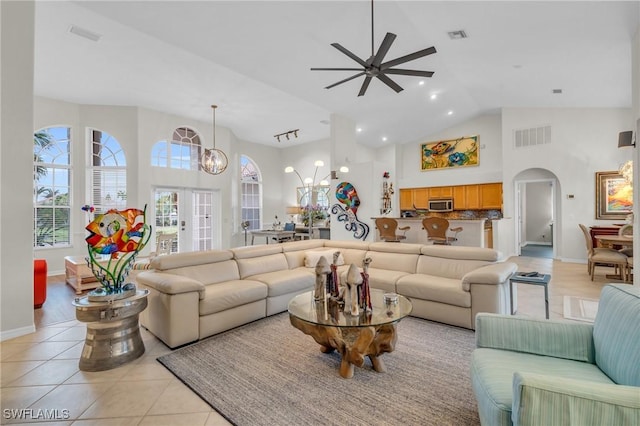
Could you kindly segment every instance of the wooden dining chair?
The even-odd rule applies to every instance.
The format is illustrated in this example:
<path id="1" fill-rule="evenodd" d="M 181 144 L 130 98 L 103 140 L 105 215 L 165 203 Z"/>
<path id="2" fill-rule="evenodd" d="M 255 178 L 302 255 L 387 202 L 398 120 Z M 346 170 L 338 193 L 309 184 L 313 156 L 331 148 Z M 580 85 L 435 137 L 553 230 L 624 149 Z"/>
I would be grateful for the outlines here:
<path id="1" fill-rule="evenodd" d="M 593 248 L 593 241 L 589 232 L 585 225 L 579 224 L 580 228 L 584 234 L 588 257 L 587 260 L 588 271 L 592 281 L 594 280 L 595 268 L 597 266 L 611 267 L 613 265 L 615 273 L 620 275 L 622 281 L 626 280 L 626 276 L 628 269 L 628 256 L 614 249 L 608 248 Z"/>

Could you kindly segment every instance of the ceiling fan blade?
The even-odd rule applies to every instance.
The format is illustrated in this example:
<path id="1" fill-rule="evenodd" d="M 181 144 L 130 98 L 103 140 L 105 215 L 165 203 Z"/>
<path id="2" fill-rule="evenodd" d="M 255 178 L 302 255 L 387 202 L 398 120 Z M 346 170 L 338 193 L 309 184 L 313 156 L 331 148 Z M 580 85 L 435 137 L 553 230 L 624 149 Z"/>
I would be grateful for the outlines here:
<path id="1" fill-rule="evenodd" d="M 405 75 L 410 76 L 427 77 L 431 77 L 435 73 L 431 71 L 412 70 L 402 69 L 387 69 L 383 71 L 381 71 L 385 74 Z"/>
<path id="2" fill-rule="evenodd" d="M 370 83 L 372 78 L 371 76 L 367 76 L 364 80 L 360 90 L 358 94 L 358 96 L 363 96 L 366 92 Z"/>
<path id="3" fill-rule="evenodd" d="M 415 52 L 387 62 L 380 65 L 380 70 L 385 70 L 394 66 L 420 58 L 431 54 L 436 53 L 436 49 L 432 45 L 432 47 Z"/>
<path id="4" fill-rule="evenodd" d="M 310 68 L 310 70 L 315 71 L 362 71 L 362 68 Z"/>
<path id="5" fill-rule="evenodd" d="M 398 93 L 404 89 L 401 87 L 387 76 L 383 74 L 378 74 L 377 77 L 378 78 L 387 85 L 391 88 Z"/>
<path id="6" fill-rule="evenodd" d="M 379 67 L 392 44 L 396 37 L 396 35 L 392 33 L 387 32 L 372 62 L 372 66 Z"/>
<path id="7" fill-rule="evenodd" d="M 325 88 L 325 89 L 329 89 L 341 84 L 349 81 L 356 78 L 361 76 L 365 74 L 365 72 L 363 71 L 359 73 L 345 79 L 337 82 L 326 87 Z"/>
<path id="8" fill-rule="evenodd" d="M 331 45 L 337 49 L 341 52 L 349 57 L 361 65 L 365 68 L 369 66 L 367 63 L 357 56 L 342 46 L 338 43 L 332 43 Z"/>

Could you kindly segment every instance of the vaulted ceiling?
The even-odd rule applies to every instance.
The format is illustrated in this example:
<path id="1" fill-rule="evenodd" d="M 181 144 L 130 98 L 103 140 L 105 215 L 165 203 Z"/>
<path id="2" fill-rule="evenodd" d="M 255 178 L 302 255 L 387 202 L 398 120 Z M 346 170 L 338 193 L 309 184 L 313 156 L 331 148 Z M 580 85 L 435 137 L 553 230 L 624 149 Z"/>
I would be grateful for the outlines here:
<path id="1" fill-rule="evenodd" d="M 371 53 L 371 20 L 369 0 L 347 1 L 121 1 L 36 2 L 35 95 L 86 104 L 139 106 L 204 121 L 211 121 L 211 104 L 218 104 L 217 124 L 231 129 L 240 139 L 282 147 L 328 138 L 330 114 L 349 116 L 361 130 L 357 141 L 371 147 L 415 141 L 478 115 L 496 113 L 503 107 L 631 107 L 631 42 L 640 21 L 640 2 L 547 2 L 498 2 L 375 1 L 375 50 L 388 31 L 398 35 L 386 58 L 393 59 L 434 45 L 438 53 L 404 64 L 402 68 L 435 71 L 432 78 L 391 76 L 404 90 L 397 93 L 375 78 L 365 96 L 357 97 L 363 76 L 328 90 L 323 87 L 353 75 L 347 71 L 310 71 L 311 67 L 358 67 L 356 63 L 331 46 L 335 41 L 366 60 Z M 69 32 L 72 25 L 101 36 L 97 43 Z M 272 135 L 299 128 L 298 138 L 278 142 Z M 468 38 L 452 39 L 447 33 L 463 29 Z"/>

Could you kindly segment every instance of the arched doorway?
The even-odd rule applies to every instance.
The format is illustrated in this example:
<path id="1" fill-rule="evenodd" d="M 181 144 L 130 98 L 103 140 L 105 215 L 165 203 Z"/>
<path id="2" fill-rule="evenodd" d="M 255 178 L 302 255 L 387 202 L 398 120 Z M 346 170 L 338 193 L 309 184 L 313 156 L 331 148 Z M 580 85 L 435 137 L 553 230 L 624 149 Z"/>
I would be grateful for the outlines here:
<path id="1" fill-rule="evenodd" d="M 559 217 L 557 209 L 560 204 L 557 199 L 559 192 L 559 183 L 556 175 L 548 170 L 539 168 L 533 168 L 522 171 L 514 177 L 516 231 L 515 229 L 516 254 L 534 257 L 557 258 L 558 237 L 560 228 Z"/>

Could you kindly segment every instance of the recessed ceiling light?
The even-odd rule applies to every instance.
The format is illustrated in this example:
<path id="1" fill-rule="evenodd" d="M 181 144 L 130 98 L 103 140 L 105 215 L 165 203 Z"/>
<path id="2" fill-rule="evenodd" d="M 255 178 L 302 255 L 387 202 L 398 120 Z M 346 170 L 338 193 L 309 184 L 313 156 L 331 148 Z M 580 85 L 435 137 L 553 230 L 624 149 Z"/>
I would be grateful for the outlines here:
<path id="1" fill-rule="evenodd" d="M 463 39 L 468 37 L 465 31 L 463 30 L 458 30 L 456 31 L 452 31 L 448 32 L 449 37 L 452 39 Z"/>
<path id="2" fill-rule="evenodd" d="M 562 89 L 553 89 L 552 92 L 554 94 L 561 94 L 563 93 Z"/>
<path id="3" fill-rule="evenodd" d="M 96 33 L 86 29 L 73 25 L 69 27 L 69 32 L 78 36 L 91 40 L 95 42 L 99 41 L 101 39 L 102 35 Z"/>
<path id="4" fill-rule="evenodd" d="M 382 137 L 382 141 L 385 142 L 387 141 L 387 137 L 385 136 L 386 137 Z"/>
<path id="5" fill-rule="evenodd" d="M 453 111 L 451 110 L 450 109 L 447 113 L 447 115 L 453 115 Z"/>
<path id="6" fill-rule="evenodd" d="M 361 132 L 364 130 L 360 127 L 358 127 L 357 129 L 356 127 L 356 132 L 360 133 Z"/>
<path id="7" fill-rule="evenodd" d="M 430 97 L 431 100 L 433 100 L 437 99 L 438 95 L 436 94 L 431 94 Z"/>
<path id="8" fill-rule="evenodd" d="M 418 84 L 421 86 L 423 86 L 425 83 L 422 79 Z"/>

